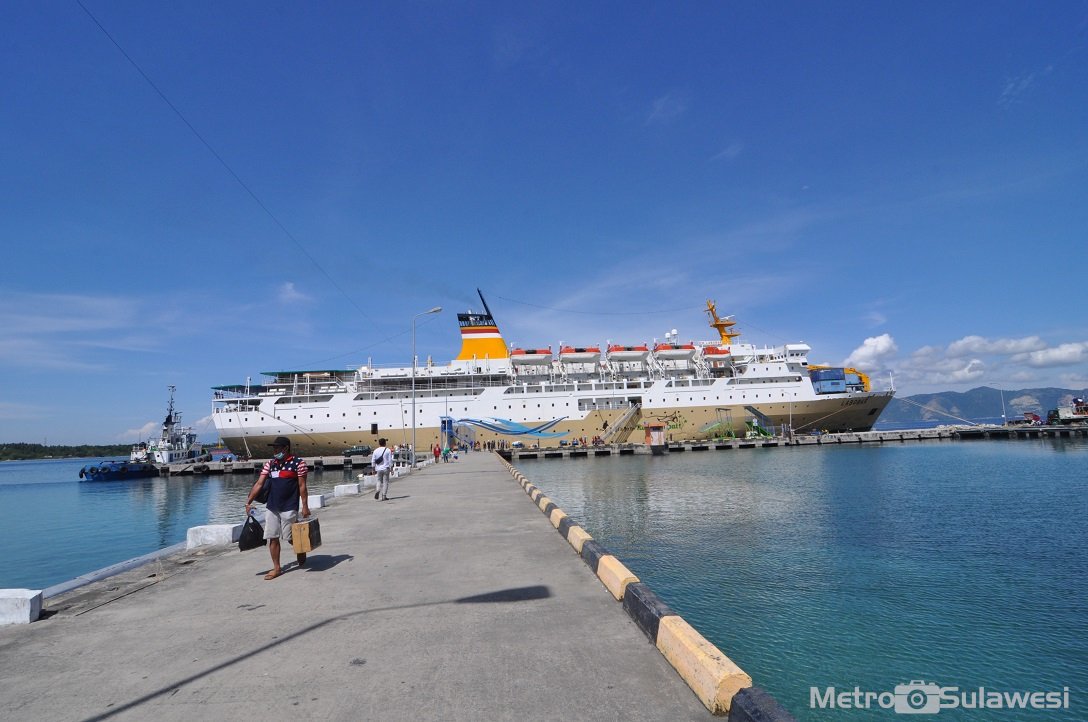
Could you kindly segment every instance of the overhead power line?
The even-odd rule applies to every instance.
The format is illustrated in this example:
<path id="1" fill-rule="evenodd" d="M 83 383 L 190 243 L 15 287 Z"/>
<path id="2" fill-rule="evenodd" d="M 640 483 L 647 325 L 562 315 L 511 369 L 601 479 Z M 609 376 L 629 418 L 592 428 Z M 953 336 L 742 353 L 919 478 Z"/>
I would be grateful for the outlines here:
<path id="1" fill-rule="evenodd" d="M 226 161 L 209 143 L 165 94 L 140 67 L 109 32 L 80 0 L 75 0 L 87 15 L 133 67 L 155 91 L 194 135 L 280 229 L 354 308 L 376 328 L 380 331 L 377 325 L 355 301 L 328 273 L 307 249 L 302 244 L 281 222 L 230 166 Z"/>
<path id="2" fill-rule="evenodd" d="M 557 312 L 584 315 L 617 316 L 635 316 L 652 315 L 693 310 L 706 310 L 699 306 L 682 307 L 669 309 L 645 311 L 623 312 L 601 311 L 590 311 L 556 308 L 517 300 L 500 296 L 498 297 L 502 300 L 521 305 Z"/>

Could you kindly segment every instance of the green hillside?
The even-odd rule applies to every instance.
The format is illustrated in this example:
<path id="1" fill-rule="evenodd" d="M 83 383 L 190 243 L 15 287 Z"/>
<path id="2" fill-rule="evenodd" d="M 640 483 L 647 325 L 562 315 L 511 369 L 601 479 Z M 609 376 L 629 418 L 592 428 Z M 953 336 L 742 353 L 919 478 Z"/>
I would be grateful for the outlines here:
<path id="1" fill-rule="evenodd" d="M 96 458 L 103 457 L 128 458 L 132 444 L 116 445 L 45 445 L 33 443 L 13 442 L 9 443 L 0 443 L 0 461 L 41 459 L 50 458 Z"/>
<path id="2" fill-rule="evenodd" d="M 893 423 L 934 422 L 939 423 L 956 423 L 958 418 L 972 421 L 999 418 L 1002 412 L 1002 395 L 1007 419 L 1023 418 L 1025 412 L 1037 414 L 1045 421 L 1047 411 L 1062 405 L 1068 405 L 1073 397 L 1088 395 L 1088 389 L 1077 390 L 1053 388 L 1042 388 L 1015 390 L 1000 390 L 984 386 L 964 392 L 943 392 L 895 398 L 880 417 L 880 422 Z"/>

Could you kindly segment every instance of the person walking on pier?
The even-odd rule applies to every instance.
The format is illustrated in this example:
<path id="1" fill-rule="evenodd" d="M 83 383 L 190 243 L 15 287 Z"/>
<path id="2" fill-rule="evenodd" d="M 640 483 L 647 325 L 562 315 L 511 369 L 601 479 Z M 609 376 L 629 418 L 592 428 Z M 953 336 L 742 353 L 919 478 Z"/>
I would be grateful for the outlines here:
<path id="1" fill-rule="evenodd" d="M 374 470 L 377 475 L 376 489 L 374 499 L 383 501 L 387 499 L 388 486 L 390 473 L 393 466 L 393 457 L 392 453 L 386 446 L 387 440 L 384 438 L 379 438 L 379 448 L 374 451 L 372 462 Z"/>
<path id="2" fill-rule="evenodd" d="M 270 485 L 266 503 L 264 538 L 268 540 L 269 550 L 274 567 L 265 577 L 265 581 L 274 579 L 282 574 L 280 561 L 281 539 L 288 544 L 292 544 L 291 525 L 297 521 L 300 504 L 302 518 L 310 517 L 306 482 L 308 470 L 304 459 L 291 455 L 291 441 L 286 437 L 278 437 L 270 444 L 274 457 L 266 462 L 258 479 L 249 493 L 245 507 L 247 515 L 252 511 L 253 501 L 267 480 Z M 300 567 L 305 564 L 306 554 L 297 554 L 297 563 Z"/>

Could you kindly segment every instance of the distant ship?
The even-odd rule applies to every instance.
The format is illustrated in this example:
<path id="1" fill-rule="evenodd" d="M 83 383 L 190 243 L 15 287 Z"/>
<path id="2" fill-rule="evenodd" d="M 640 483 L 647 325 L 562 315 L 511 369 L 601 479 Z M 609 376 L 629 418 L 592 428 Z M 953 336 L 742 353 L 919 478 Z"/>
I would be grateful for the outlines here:
<path id="1" fill-rule="evenodd" d="M 868 376 L 852 368 L 809 366 L 807 344 L 789 343 L 768 349 L 738 342 L 732 318 L 719 318 L 714 302 L 707 301 L 707 311 L 718 340 L 682 342 L 670 331 L 663 342 L 568 345 L 508 348 L 481 292 L 482 310 L 457 314 L 462 343 L 459 355 L 443 367 L 428 361 L 415 369 L 415 437 L 421 449 L 449 439 L 469 445 L 551 444 L 582 439 L 603 443 L 642 443 L 647 422 L 664 425 L 665 440 L 695 440 L 737 436 L 870 430 L 894 394 L 894 390 L 872 391 Z M 214 386 L 214 423 L 221 439 L 234 454 L 257 455 L 275 436 L 291 436 L 294 452 L 306 455 L 340 454 L 346 446 L 361 444 L 376 446 L 379 436 L 404 445 L 412 438 L 412 367 L 358 367 L 344 369 L 266 372 L 264 384 Z"/>
<path id="2" fill-rule="evenodd" d="M 197 434 L 189 427 L 180 427 L 181 413 L 174 410 L 174 386 L 169 386 L 170 394 L 167 413 L 159 438 L 153 438 L 132 447 L 129 461 L 112 461 L 106 460 L 82 468 L 79 473 L 80 478 L 91 481 L 112 481 L 152 477 L 158 475 L 158 465 L 200 460 L 204 458 L 203 446 L 197 441 Z"/>

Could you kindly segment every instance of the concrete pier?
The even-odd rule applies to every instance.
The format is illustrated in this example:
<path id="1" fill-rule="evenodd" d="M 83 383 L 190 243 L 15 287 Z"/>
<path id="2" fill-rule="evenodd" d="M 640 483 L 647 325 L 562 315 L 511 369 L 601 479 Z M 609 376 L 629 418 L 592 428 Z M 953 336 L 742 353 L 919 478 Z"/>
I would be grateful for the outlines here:
<path id="1" fill-rule="evenodd" d="M 936 440 L 959 441 L 975 439 L 1028 439 L 1081 437 L 1088 436 L 1088 426 L 1024 426 L 950 426 L 927 429 L 833 433 L 825 434 L 796 434 L 791 437 L 774 436 L 701 440 L 677 440 L 668 442 L 668 453 L 675 453 L 800 446 L 813 446 L 843 444 L 878 444 L 913 441 L 932 441 Z M 499 452 L 504 458 L 515 462 L 520 459 L 570 459 L 651 454 L 650 448 L 644 444 L 614 444 L 605 446 L 522 448 L 503 450 Z"/>
<path id="2" fill-rule="evenodd" d="M 235 545 L 205 546 L 172 554 L 143 567 L 46 599 L 39 622 L 0 628 L 0 719 L 255 719 L 287 715 L 301 719 L 495 719 L 710 719 L 712 715 L 659 647 L 678 653 L 666 637 L 684 626 L 679 617 L 638 612 L 654 626 L 657 644 L 615 597 L 641 586 L 612 561 L 601 565 L 592 542 L 540 493 L 530 496 L 493 454 L 465 453 L 458 462 L 431 466 L 391 483 L 389 502 L 358 494 L 332 498 L 320 511 L 323 543 L 299 569 L 287 548 L 283 576 L 265 582 L 270 563 L 266 547 L 240 553 Z M 714 648 L 687 653 L 705 668 Z"/>

